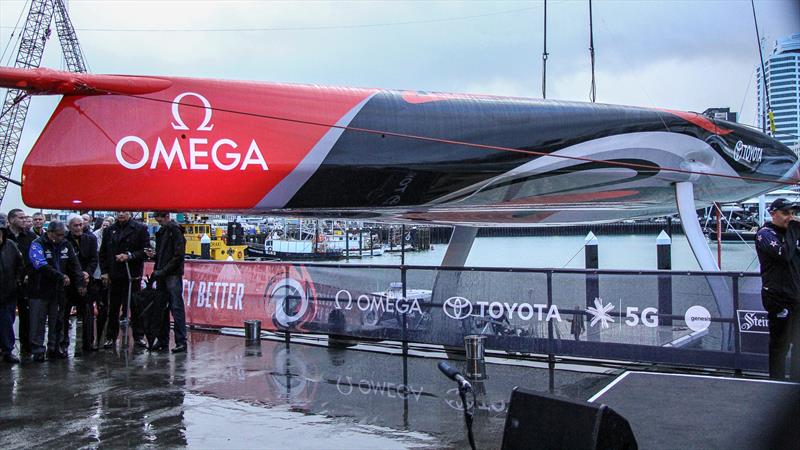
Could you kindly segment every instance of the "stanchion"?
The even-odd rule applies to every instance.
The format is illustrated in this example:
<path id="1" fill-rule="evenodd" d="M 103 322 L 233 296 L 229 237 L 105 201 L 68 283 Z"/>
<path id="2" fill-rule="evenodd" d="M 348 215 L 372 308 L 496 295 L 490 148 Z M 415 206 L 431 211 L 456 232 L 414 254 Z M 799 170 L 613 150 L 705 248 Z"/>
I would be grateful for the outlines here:
<path id="1" fill-rule="evenodd" d="M 484 355 L 485 351 L 485 341 L 486 337 L 481 335 L 469 335 L 464 337 L 466 356 L 466 377 L 475 380 L 485 380 L 487 377 L 485 366 L 485 359 Z"/>

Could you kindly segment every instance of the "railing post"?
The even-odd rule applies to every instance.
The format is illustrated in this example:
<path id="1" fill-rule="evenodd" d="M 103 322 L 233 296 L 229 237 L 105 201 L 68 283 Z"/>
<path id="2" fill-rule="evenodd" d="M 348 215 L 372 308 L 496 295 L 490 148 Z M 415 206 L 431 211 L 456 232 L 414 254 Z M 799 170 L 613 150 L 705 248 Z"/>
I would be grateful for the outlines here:
<path id="1" fill-rule="evenodd" d="M 407 359 L 408 353 L 407 324 L 407 288 L 406 284 L 407 280 L 407 270 L 404 263 L 402 259 L 400 268 L 401 272 L 402 293 L 402 297 L 401 301 L 405 304 L 403 305 L 402 322 L 402 349 L 403 357 Z"/>
<path id="2" fill-rule="evenodd" d="M 290 346 L 290 338 L 289 325 L 287 322 L 284 332 L 284 336 L 285 344 L 287 348 Z M 284 297 L 284 311 L 285 317 L 289 317 L 289 301 L 290 299 L 288 295 Z M 286 265 L 284 271 L 284 279 L 287 280 L 289 279 L 289 265 Z"/>
<path id="3" fill-rule="evenodd" d="M 734 377 L 742 377 L 741 358 L 741 341 L 740 330 L 738 322 L 738 311 L 740 307 L 739 302 L 739 275 L 734 275 L 731 277 L 732 281 L 733 312 L 734 316 L 732 325 L 734 329 Z"/>
<path id="4" fill-rule="evenodd" d="M 554 390 L 555 358 L 554 352 L 555 346 L 553 338 L 553 323 L 549 320 L 547 321 L 548 333 L 548 343 L 547 347 L 548 357 L 549 385 L 549 392 L 553 394 Z M 547 291 L 547 300 L 548 312 L 553 305 L 552 282 L 553 272 L 548 270 L 547 275 L 546 287 Z"/>

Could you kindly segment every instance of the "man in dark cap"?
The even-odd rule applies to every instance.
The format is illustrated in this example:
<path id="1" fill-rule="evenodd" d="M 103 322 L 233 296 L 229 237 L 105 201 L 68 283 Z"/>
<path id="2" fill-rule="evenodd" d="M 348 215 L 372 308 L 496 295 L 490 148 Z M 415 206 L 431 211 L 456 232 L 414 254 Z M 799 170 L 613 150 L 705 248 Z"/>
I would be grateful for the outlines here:
<path id="1" fill-rule="evenodd" d="M 800 381 L 800 320 L 796 317 L 800 312 L 800 247 L 800 223 L 795 215 L 799 205 L 784 198 L 778 198 L 769 205 L 768 210 L 772 220 L 759 229 L 756 236 L 756 247 L 759 260 L 762 280 L 762 303 L 768 314 L 769 330 L 769 370 L 770 378 L 781 380 L 785 377 L 787 353 L 792 345 L 790 364 L 790 379 Z"/>

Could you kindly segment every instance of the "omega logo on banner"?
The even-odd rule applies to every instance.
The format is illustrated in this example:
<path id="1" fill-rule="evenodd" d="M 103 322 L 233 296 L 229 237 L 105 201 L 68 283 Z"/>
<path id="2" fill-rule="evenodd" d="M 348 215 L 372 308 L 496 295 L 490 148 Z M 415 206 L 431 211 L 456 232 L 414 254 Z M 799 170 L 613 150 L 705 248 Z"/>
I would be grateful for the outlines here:
<path id="1" fill-rule="evenodd" d="M 185 134 L 174 138 L 168 151 L 164 141 L 169 142 L 169 138 L 158 137 L 151 147 L 143 138 L 133 135 L 125 136 L 116 143 L 115 155 L 119 164 L 130 170 L 143 169 L 150 161 L 149 168 L 154 170 L 163 165 L 167 169 L 171 169 L 175 163 L 183 170 L 209 170 L 210 166 L 225 171 L 237 170 L 244 171 L 250 166 L 257 166 L 263 171 L 270 170 L 255 139 L 251 139 L 247 152 L 242 156 L 237 140 L 229 138 L 222 138 L 209 142 L 208 133 L 202 137 L 189 137 Z M 202 121 L 195 131 L 207 133 L 215 128 L 211 122 L 213 109 L 209 101 L 199 93 L 185 92 L 175 97 L 171 105 L 173 121 L 171 125 L 174 130 L 190 130 L 180 114 L 179 107 L 184 98 L 191 97 L 198 99 L 203 106 L 204 114 Z"/>

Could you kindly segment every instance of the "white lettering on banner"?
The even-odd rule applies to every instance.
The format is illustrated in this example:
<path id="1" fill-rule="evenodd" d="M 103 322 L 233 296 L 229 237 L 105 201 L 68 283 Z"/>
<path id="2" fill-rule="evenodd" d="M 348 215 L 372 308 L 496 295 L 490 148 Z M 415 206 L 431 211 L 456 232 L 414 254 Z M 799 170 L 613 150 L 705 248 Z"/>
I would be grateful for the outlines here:
<path id="1" fill-rule="evenodd" d="M 196 306 L 200 308 L 238 310 L 243 310 L 243 299 L 245 291 L 245 285 L 242 283 L 208 282 L 201 281 L 196 283 L 197 287 Z M 195 281 L 190 281 L 188 285 L 188 298 L 190 299 L 195 286 Z M 186 291 L 188 281 L 184 280 L 184 288 Z M 186 303 L 191 304 L 191 299 Z"/>
<path id="2" fill-rule="evenodd" d="M 191 305 L 191 299 L 193 290 L 195 286 L 195 282 L 190 280 L 184 279 L 183 282 L 183 291 L 184 289 L 183 295 L 184 303 L 189 306 Z"/>
<path id="3" fill-rule="evenodd" d="M 355 383 L 350 376 L 343 377 L 339 376 L 337 379 L 336 386 L 339 393 L 343 395 L 348 396 L 352 394 L 356 388 L 363 395 L 377 395 L 392 398 L 408 399 L 411 395 L 417 402 L 424 391 L 422 388 L 415 389 L 409 385 L 401 384 L 403 383 L 381 382 L 363 379 Z"/>
<path id="4" fill-rule="evenodd" d="M 534 308 L 537 314 L 537 320 L 541 321 L 543 320 L 548 321 L 555 319 L 560 323 L 562 320 L 556 304 L 549 307 L 545 304 L 537 304 L 497 302 L 478 301 L 474 303 L 478 308 L 476 314 L 480 316 L 488 316 L 494 319 L 499 319 L 505 316 L 511 319 L 517 317 L 524 320 L 529 320 L 533 313 Z M 521 313 L 522 309 L 526 309 L 528 313 Z M 546 316 L 544 310 L 547 310 Z"/>
<path id="5" fill-rule="evenodd" d="M 156 170 L 162 161 L 167 170 L 171 169 L 176 160 L 181 170 L 209 170 L 210 166 L 225 171 L 231 171 L 237 167 L 241 170 L 245 170 L 252 165 L 260 167 L 263 172 L 269 169 L 262 152 L 255 140 L 251 139 L 245 157 L 235 150 L 240 146 L 234 139 L 222 138 L 212 143 L 209 151 L 209 142 L 208 138 L 188 137 L 188 159 L 185 154 L 185 149 L 181 142 L 187 136 L 175 137 L 169 151 L 161 137 L 156 138 L 151 157 L 150 145 L 140 137 L 133 135 L 123 137 L 116 144 L 115 155 L 119 164 L 130 170 L 137 170 L 143 168 L 150 161 L 149 169 Z M 210 102 L 200 94 L 188 92 L 176 96 L 172 104 L 173 122 L 172 127 L 177 130 L 190 130 L 180 116 L 178 107 L 183 97 L 190 96 L 198 98 L 202 103 L 205 110 L 204 120 L 196 131 L 211 131 L 214 125 L 209 125 L 212 114 Z M 221 161 L 219 153 L 222 146 L 231 148 L 223 156 L 227 161 Z M 189 163 L 187 169 L 187 158 Z"/>
<path id="6" fill-rule="evenodd" d="M 659 323 L 658 318 L 658 312 L 656 308 L 649 307 L 643 309 L 640 315 L 638 315 L 638 307 L 628 307 L 626 310 L 626 319 L 625 323 L 629 326 L 637 326 L 640 322 L 647 327 L 657 327 Z"/>
<path id="7" fill-rule="evenodd" d="M 417 313 L 421 314 L 422 312 L 418 299 L 412 299 L 408 300 L 392 298 L 376 295 L 360 294 L 354 303 L 352 294 L 348 290 L 342 289 L 337 292 L 334 301 L 334 305 L 335 309 L 351 310 L 354 306 L 361 311 L 366 311 L 387 312 L 391 313 L 396 312 L 403 314 Z"/>
<path id="8" fill-rule="evenodd" d="M 463 297 L 455 296 L 445 300 L 442 306 L 444 313 L 449 317 L 456 320 L 463 320 L 470 316 L 483 317 L 487 316 L 494 319 L 499 319 L 506 317 L 509 319 L 518 318 L 522 320 L 532 320 L 536 311 L 536 316 L 539 321 L 550 321 L 554 319 L 559 322 L 563 321 L 556 305 L 520 303 L 514 303 L 495 301 L 481 301 L 473 302 Z"/>
<path id="9" fill-rule="evenodd" d="M 507 407 L 505 400 L 499 400 L 492 402 L 487 402 L 487 400 L 481 396 L 476 399 L 478 403 L 473 403 L 473 399 L 468 396 L 467 399 L 467 404 L 468 408 L 475 406 L 477 409 L 492 412 L 505 412 Z M 450 407 L 461 412 L 463 409 L 463 404 L 457 395 L 458 393 L 458 388 L 452 388 L 447 391 L 448 398 L 445 398 L 445 403 Z"/>

